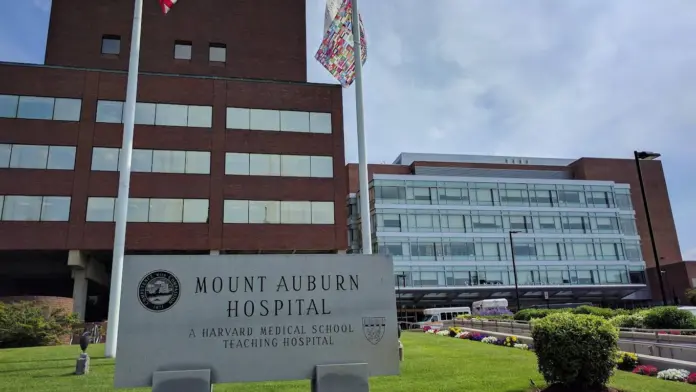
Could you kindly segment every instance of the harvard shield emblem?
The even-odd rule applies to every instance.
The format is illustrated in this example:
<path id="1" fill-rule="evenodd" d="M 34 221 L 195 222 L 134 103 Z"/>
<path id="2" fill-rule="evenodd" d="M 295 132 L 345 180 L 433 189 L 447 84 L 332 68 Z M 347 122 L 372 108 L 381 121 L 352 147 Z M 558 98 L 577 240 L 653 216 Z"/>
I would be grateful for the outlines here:
<path id="1" fill-rule="evenodd" d="M 364 335 L 369 342 L 375 345 L 379 343 L 383 337 L 386 329 L 386 317 L 363 317 L 363 329 Z"/>

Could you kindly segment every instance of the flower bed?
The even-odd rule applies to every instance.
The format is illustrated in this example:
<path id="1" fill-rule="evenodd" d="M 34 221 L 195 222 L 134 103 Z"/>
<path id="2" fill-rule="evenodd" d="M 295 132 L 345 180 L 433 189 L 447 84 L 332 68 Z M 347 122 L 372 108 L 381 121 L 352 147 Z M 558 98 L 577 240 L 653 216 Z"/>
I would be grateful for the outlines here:
<path id="1" fill-rule="evenodd" d="M 454 338 L 469 340 L 500 346 L 524 350 L 531 350 L 528 344 L 520 344 L 517 336 L 509 336 L 504 339 L 500 339 L 494 336 L 490 336 L 485 334 L 474 332 L 464 331 L 460 328 L 456 327 L 451 327 L 445 330 L 439 330 L 428 327 L 423 329 L 425 333 L 434 334 L 440 336 L 448 336 Z"/>

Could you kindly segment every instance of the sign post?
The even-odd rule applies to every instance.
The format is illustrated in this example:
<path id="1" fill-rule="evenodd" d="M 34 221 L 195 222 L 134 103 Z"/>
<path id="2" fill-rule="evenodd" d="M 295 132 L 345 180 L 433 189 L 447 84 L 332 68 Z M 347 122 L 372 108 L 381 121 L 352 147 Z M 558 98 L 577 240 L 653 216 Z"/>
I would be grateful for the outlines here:
<path id="1" fill-rule="evenodd" d="M 159 256 L 127 256 L 124 261 L 124 277 L 121 301 L 122 313 L 119 329 L 115 382 L 116 388 L 153 386 L 153 391 L 209 391 L 213 383 L 222 383 L 311 379 L 314 391 L 368 391 L 368 376 L 399 375 L 398 329 L 391 257 L 380 255 L 165 255 Z"/>

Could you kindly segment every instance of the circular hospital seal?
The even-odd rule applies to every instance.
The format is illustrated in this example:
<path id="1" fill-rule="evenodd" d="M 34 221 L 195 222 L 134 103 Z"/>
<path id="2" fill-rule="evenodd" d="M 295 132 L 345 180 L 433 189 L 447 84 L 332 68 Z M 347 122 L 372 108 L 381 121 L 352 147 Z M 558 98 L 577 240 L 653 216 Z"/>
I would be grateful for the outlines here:
<path id="1" fill-rule="evenodd" d="M 180 283 L 177 277 L 168 271 L 162 270 L 158 270 L 148 273 L 140 282 L 138 288 L 138 297 L 141 304 L 147 309 L 154 312 L 162 312 L 168 310 L 178 301 L 180 294 Z"/>

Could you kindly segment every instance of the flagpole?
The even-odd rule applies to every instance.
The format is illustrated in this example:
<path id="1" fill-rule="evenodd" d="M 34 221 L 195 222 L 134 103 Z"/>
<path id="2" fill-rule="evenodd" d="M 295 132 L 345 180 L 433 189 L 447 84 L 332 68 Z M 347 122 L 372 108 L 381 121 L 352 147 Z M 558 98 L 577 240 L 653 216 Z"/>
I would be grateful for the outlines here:
<path id="1" fill-rule="evenodd" d="M 355 72 L 357 129 L 358 149 L 359 183 L 359 194 L 360 192 L 359 204 L 361 221 L 362 241 L 363 254 L 372 254 L 372 240 L 370 218 L 370 197 L 368 181 L 368 168 L 366 154 L 364 122 L 363 94 L 362 75 L 362 50 L 360 36 L 360 21 L 358 7 L 358 0 L 352 0 L 352 23 Z"/>
<path id="2" fill-rule="evenodd" d="M 115 358 L 117 345 L 124 256 L 125 250 L 126 229 L 130 181 L 135 111 L 136 105 L 140 48 L 143 0 L 135 0 L 127 84 L 122 143 L 119 162 L 119 182 L 118 195 L 115 207 L 115 224 L 114 243 L 109 301 L 109 305 L 105 356 L 109 358 Z"/>

